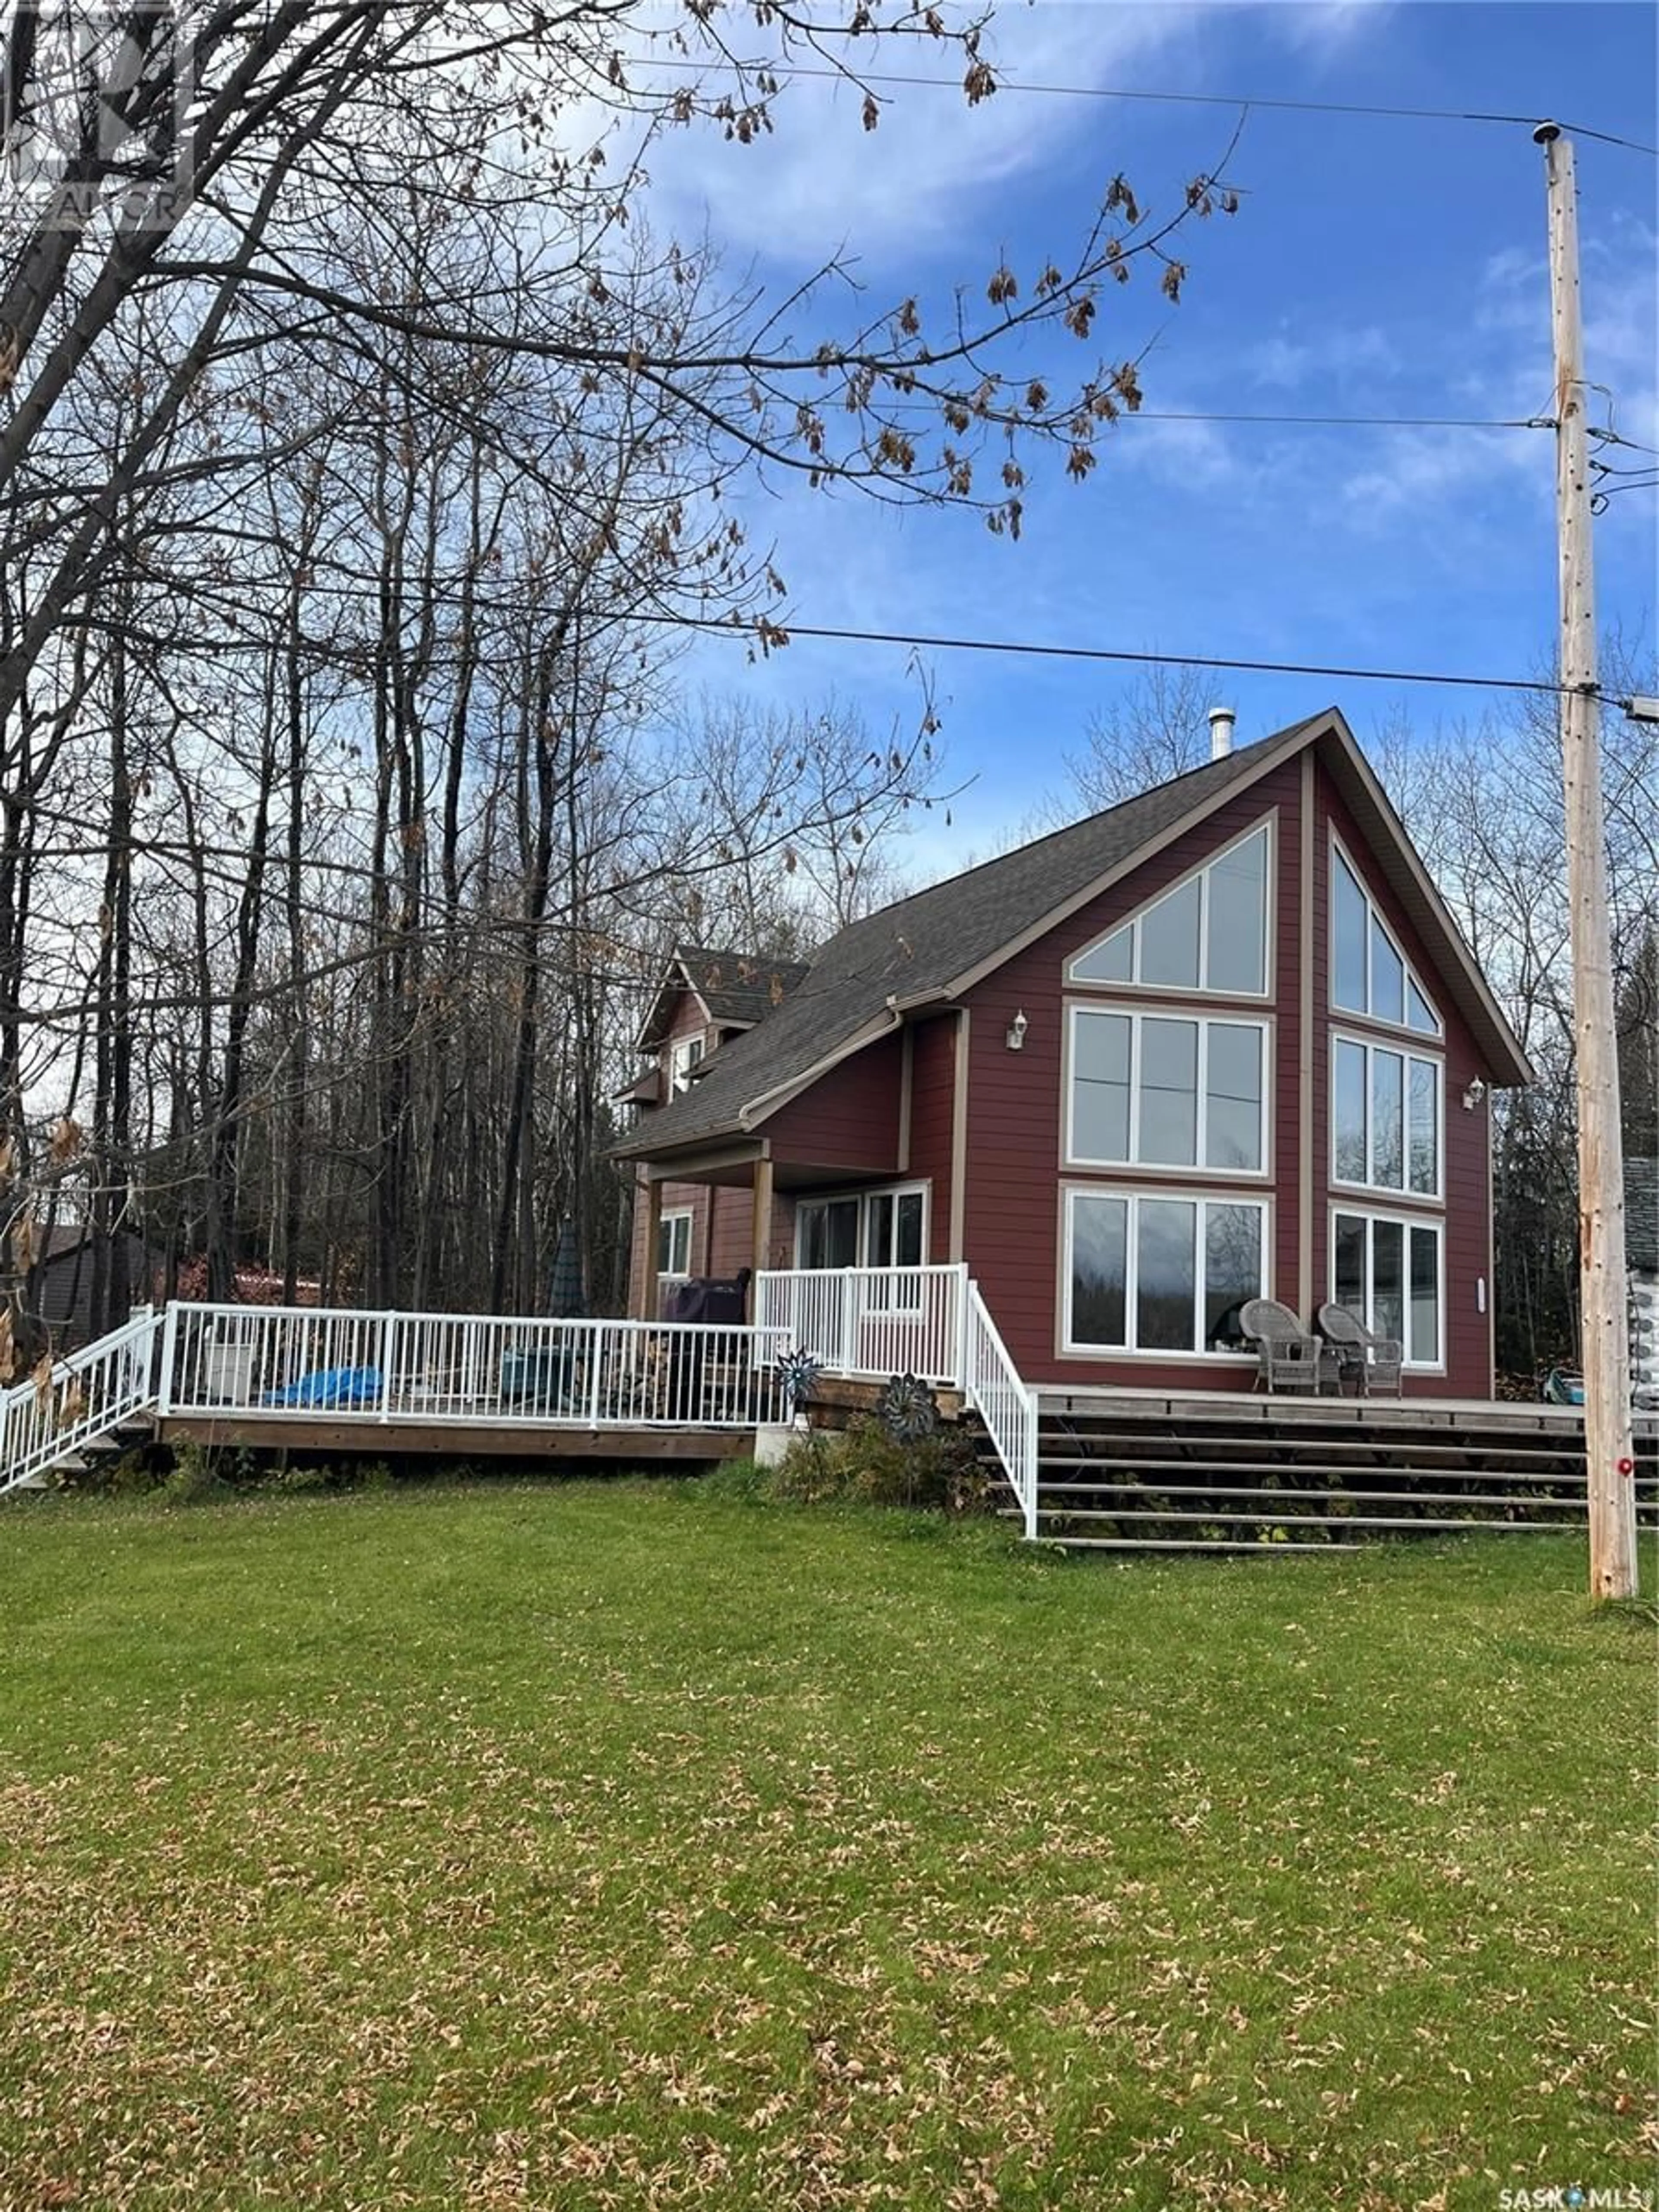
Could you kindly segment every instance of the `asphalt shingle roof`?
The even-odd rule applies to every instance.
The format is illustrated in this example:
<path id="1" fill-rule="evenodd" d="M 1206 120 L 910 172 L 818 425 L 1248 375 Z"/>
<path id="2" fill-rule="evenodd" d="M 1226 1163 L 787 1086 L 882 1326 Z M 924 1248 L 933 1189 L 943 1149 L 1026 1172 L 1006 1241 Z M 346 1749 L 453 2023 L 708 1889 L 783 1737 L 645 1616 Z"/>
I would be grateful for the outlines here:
<path id="1" fill-rule="evenodd" d="M 845 928 L 828 942 L 787 996 L 759 1025 L 720 1048 L 686 1092 L 648 1115 L 617 1152 L 643 1154 L 726 1135 L 741 1128 L 743 1109 L 763 1095 L 799 1080 L 881 1015 L 889 996 L 908 999 L 945 988 L 1193 811 L 1261 771 L 1263 754 L 1310 726 L 1306 720 L 895 903 Z"/>
<path id="2" fill-rule="evenodd" d="M 769 959 L 757 954 L 681 944 L 675 953 L 716 1024 L 755 1024 L 769 1017 L 781 1000 L 808 973 L 808 963 Z"/>

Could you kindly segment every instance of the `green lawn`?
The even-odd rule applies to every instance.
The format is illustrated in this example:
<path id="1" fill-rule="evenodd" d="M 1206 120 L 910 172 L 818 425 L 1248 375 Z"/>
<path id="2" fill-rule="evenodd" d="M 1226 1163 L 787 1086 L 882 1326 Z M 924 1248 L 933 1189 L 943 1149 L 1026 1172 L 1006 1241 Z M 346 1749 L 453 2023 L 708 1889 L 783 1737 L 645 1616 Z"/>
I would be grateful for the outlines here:
<path id="1" fill-rule="evenodd" d="M 899 1515 L 764 1509 L 672 1485 L 518 1484 L 200 1506 L 29 1501 L 0 1517 L 0 2206 L 319 2208 L 1026 2207 L 1498 2208 L 1500 2189 L 1650 2183 L 1654 1655 L 1642 1620 L 1590 1613 L 1577 1544 L 1531 1537 L 1312 1560 L 1082 1564 Z"/>

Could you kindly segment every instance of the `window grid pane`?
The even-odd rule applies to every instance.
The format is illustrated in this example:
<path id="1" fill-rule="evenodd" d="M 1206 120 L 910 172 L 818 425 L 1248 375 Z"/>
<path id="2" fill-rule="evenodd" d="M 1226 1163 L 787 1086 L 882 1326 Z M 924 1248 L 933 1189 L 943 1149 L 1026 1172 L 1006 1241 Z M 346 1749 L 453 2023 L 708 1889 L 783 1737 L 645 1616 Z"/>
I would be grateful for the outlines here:
<path id="1" fill-rule="evenodd" d="M 1406 1354 L 1413 1363 L 1436 1364 L 1440 1358 L 1439 1333 L 1439 1238 L 1435 1229 L 1413 1226 L 1410 1233 L 1410 1332 Z"/>
<path id="2" fill-rule="evenodd" d="M 1368 905 L 1358 882 L 1340 854 L 1334 854 L 1333 885 L 1333 1001 L 1337 1006 L 1364 1014 L 1370 1011 L 1367 955 Z"/>
<path id="3" fill-rule="evenodd" d="M 1367 1057 L 1364 1047 L 1340 1038 L 1334 1044 L 1334 1173 L 1339 1179 L 1363 1184 L 1368 1178 L 1368 1096 Z"/>
<path id="4" fill-rule="evenodd" d="M 1262 1282 L 1261 1248 L 1264 1216 L 1260 1206 L 1211 1203 L 1205 1206 L 1205 1296 L 1202 1341 L 1205 1349 L 1212 1346 L 1218 1328 L 1245 1301 L 1261 1295 Z"/>
<path id="5" fill-rule="evenodd" d="M 1075 1343 L 1122 1348 L 1126 1343 L 1127 1233 L 1127 1200 L 1123 1199 L 1079 1195 L 1072 1199 L 1071 1339 Z"/>
<path id="6" fill-rule="evenodd" d="M 1267 894 L 1268 837 L 1264 827 L 1206 870 L 1206 982 L 1209 989 L 1259 995 L 1265 990 Z"/>
<path id="7" fill-rule="evenodd" d="M 1191 1166 L 1197 1163 L 1197 1117 L 1199 1024 L 1194 1021 L 1147 1018 L 1140 1023 L 1138 1160 L 1143 1164 Z"/>
<path id="8" fill-rule="evenodd" d="M 1401 1054 L 1375 1049 L 1371 1054 L 1371 1105 L 1370 1183 L 1382 1188 L 1403 1188 L 1404 1061 Z"/>
<path id="9" fill-rule="evenodd" d="M 1139 919 L 1139 980 L 1145 984 L 1195 988 L 1199 982 L 1200 883 L 1195 877 L 1152 904 Z"/>
<path id="10" fill-rule="evenodd" d="M 1196 1206 L 1190 1201 L 1143 1199 L 1138 1202 L 1136 1340 L 1139 1349 L 1189 1351 L 1194 1348 L 1195 1237 Z"/>
<path id="11" fill-rule="evenodd" d="M 1206 1115 L 1205 1164 L 1212 1169 L 1255 1171 L 1261 1168 L 1262 1115 L 1262 1030 L 1250 1024 L 1212 1023 L 1206 1029 Z"/>
<path id="12" fill-rule="evenodd" d="M 1410 1188 L 1416 1194 L 1433 1196 L 1439 1189 L 1439 1071 L 1437 1063 L 1414 1058 L 1409 1061 L 1408 1158 Z"/>

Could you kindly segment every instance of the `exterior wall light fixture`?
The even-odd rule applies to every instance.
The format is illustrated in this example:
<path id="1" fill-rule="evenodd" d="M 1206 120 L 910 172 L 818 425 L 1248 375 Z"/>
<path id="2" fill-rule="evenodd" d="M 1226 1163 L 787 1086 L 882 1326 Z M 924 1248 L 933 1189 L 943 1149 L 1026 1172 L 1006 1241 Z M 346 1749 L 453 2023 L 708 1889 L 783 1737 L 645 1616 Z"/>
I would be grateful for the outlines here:
<path id="1" fill-rule="evenodd" d="M 1029 1026 L 1027 1017 L 1023 1008 L 1017 1012 L 1006 1034 L 1006 1048 L 1011 1051 L 1022 1050 Z"/>
<path id="2" fill-rule="evenodd" d="M 1463 1093 L 1462 1103 L 1465 1109 L 1473 1112 L 1478 1109 L 1486 1096 L 1487 1087 L 1483 1079 L 1477 1076 L 1469 1085 Z"/>

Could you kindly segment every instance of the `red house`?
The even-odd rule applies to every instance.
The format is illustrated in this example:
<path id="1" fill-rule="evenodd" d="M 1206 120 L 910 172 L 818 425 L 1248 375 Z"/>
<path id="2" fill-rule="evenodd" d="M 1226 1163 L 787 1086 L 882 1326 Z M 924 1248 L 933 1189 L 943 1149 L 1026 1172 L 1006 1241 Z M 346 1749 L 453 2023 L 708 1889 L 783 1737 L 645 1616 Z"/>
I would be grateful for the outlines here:
<path id="1" fill-rule="evenodd" d="M 1532 1079 L 1526 1057 L 1341 715 L 1334 709 L 1234 751 L 1229 716 L 1215 716 L 1216 758 L 1182 776 L 904 900 L 839 933 L 804 969 L 691 947 L 679 954 L 640 1041 L 654 1064 L 635 1092 L 640 1125 L 621 1151 L 639 1163 L 632 1311 L 654 1313 L 664 1278 L 963 1262 L 1026 1383 L 1249 1390 L 1256 1369 L 1237 1334 L 1239 1304 L 1267 1294 L 1310 1321 L 1328 1299 L 1404 1343 L 1407 1395 L 1486 1399 L 1493 1384 L 1488 1102 L 1494 1089 Z"/>

